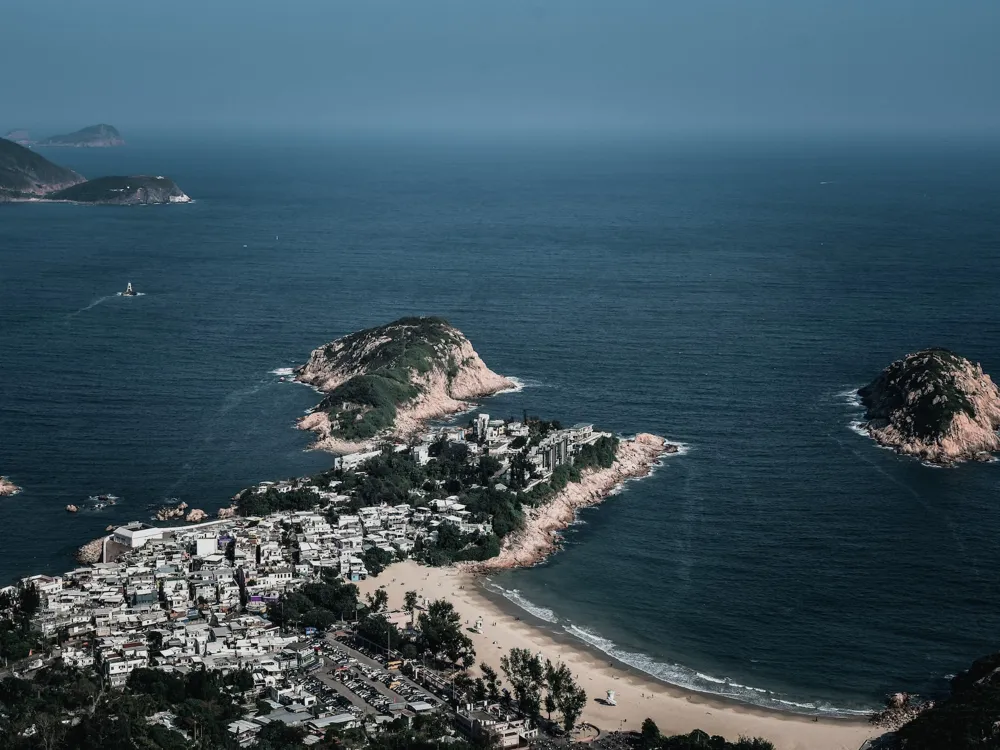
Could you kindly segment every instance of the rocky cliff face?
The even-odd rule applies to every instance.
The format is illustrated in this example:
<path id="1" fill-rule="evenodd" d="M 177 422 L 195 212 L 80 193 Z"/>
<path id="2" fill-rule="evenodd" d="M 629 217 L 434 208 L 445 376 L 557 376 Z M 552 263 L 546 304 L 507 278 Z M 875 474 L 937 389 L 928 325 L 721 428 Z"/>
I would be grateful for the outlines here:
<path id="1" fill-rule="evenodd" d="M 108 205 L 149 205 L 171 203 L 188 203 L 191 199 L 171 180 L 162 176 L 140 176 L 112 176 L 93 179 L 47 195 L 46 199 Z"/>
<path id="2" fill-rule="evenodd" d="M 891 364 L 870 384 L 858 391 L 866 410 L 866 430 L 878 443 L 931 463 L 950 464 L 968 460 L 982 460 L 1000 449 L 1000 390 L 979 365 L 944 349 L 929 349 L 909 355 Z"/>
<path id="3" fill-rule="evenodd" d="M 382 435 L 406 436 L 420 429 L 424 422 L 466 409 L 470 400 L 511 388 L 514 383 L 489 369 L 463 334 L 442 319 L 422 317 L 403 319 L 343 337 L 313 351 L 308 362 L 296 371 L 296 379 L 317 388 L 327 394 L 315 411 L 300 422 L 300 427 L 318 432 L 317 447 L 337 452 L 356 451 Z"/>

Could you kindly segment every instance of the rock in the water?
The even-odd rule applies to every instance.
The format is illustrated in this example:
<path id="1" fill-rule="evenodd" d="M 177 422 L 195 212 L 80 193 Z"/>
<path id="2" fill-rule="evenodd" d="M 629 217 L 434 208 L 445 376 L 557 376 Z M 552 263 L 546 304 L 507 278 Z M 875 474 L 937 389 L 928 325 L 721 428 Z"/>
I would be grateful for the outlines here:
<path id="1" fill-rule="evenodd" d="M 489 369 L 461 332 L 440 318 L 414 317 L 347 335 L 313 351 L 307 364 L 295 371 L 297 380 L 314 386 L 327 394 L 316 410 L 300 421 L 300 428 L 316 431 L 321 436 L 315 446 L 337 452 L 359 450 L 378 437 L 389 435 L 404 437 L 418 431 L 427 420 L 438 418 L 469 408 L 468 400 L 513 388 L 514 383 Z"/>
<path id="2" fill-rule="evenodd" d="M 218 509 L 217 516 L 220 519 L 228 519 L 236 517 L 238 511 L 237 506 L 232 506 L 226 507 Z"/>
<path id="3" fill-rule="evenodd" d="M 185 512 L 188 507 L 187 503 L 181 502 L 174 506 L 165 506 L 159 509 L 154 518 L 159 521 L 166 521 L 180 519 L 184 518 Z"/>
<path id="4" fill-rule="evenodd" d="M 73 504 L 67 504 L 65 509 L 69 512 L 74 513 L 78 512 L 79 508 L 75 505 Z"/>
<path id="5" fill-rule="evenodd" d="M 189 512 L 185 518 L 185 521 L 190 523 L 199 522 L 204 520 L 209 516 L 204 510 L 198 509 L 194 509 Z"/>
<path id="6" fill-rule="evenodd" d="M 21 488 L 5 477 L 0 476 L 0 497 L 7 496 L 11 496 L 17 494 L 21 491 Z"/>
<path id="7" fill-rule="evenodd" d="M 952 352 L 942 349 L 929 349 L 909 355 L 891 364 L 872 383 L 857 391 L 866 409 L 866 430 L 880 444 L 931 463 L 948 464 L 983 458 L 1000 449 L 1000 390 L 980 366 Z"/>

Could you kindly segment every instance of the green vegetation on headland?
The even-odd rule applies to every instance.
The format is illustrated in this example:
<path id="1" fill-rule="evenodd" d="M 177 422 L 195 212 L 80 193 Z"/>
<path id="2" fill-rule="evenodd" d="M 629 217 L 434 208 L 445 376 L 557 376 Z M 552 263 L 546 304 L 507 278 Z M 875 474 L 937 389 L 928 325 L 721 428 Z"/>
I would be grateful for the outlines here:
<path id="1" fill-rule="evenodd" d="M 365 440 L 373 437 L 395 425 L 397 407 L 419 395 L 419 388 L 409 383 L 407 374 L 391 368 L 383 373 L 366 374 L 353 377 L 330 392 L 321 402 L 318 408 L 327 412 L 336 428 L 338 436 L 346 440 Z"/>
<path id="2" fill-rule="evenodd" d="M 145 205 L 178 202 L 185 202 L 189 199 L 172 180 L 161 176 L 135 175 L 137 176 L 110 176 L 93 179 L 49 194 L 46 199 L 110 205 Z"/>
<path id="3" fill-rule="evenodd" d="M 885 709 L 872 715 L 872 723 L 884 729 L 895 730 L 881 747 L 887 750 L 977 750 L 1000 747 L 1000 732 L 997 725 L 1000 720 L 1000 652 L 976 660 L 968 670 L 951 679 L 949 695 L 943 699 L 923 701 L 904 693 L 888 697 Z"/>
<path id="4" fill-rule="evenodd" d="M 36 152 L 5 139 L 0 139 L 0 201 L 40 197 L 50 192 L 84 182 L 86 178 L 71 170 L 54 164 Z"/>
<path id="5" fill-rule="evenodd" d="M 493 456 L 483 455 L 471 460 L 469 444 L 441 439 L 429 447 L 432 460 L 420 466 L 412 449 L 400 451 L 388 446 L 353 470 L 333 469 L 315 476 L 293 488 L 284 491 L 271 487 L 260 493 L 254 488 L 245 489 L 236 496 L 237 512 L 243 516 L 262 516 L 277 512 L 310 510 L 320 506 L 316 490 L 334 484 L 337 492 L 350 496 L 350 501 L 326 511 L 334 521 L 340 514 L 355 513 L 362 508 L 384 504 L 424 507 L 433 501 L 453 497 L 470 512 L 470 523 L 486 526 L 486 532 L 463 533 L 455 524 L 443 523 L 438 527 L 436 541 L 428 543 L 419 542 L 412 555 L 432 565 L 444 565 L 461 561 L 485 561 L 498 555 L 504 538 L 524 527 L 524 508 L 543 505 L 571 482 L 580 482 L 582 471 L 588 468 L 608 468 L 614 464 L 618 441 L 616 437 L 602 436 L 580 449 L 572 464 L 566 463 L 556 468 L 548 479 L 526 489 L 536 478 L 526 457 L 529 449 L 560 424 L 556 422 L 546 422 L 533 418 L 526 421 L 530 433 L 511 458 L 509 471 L 504 476 L 501 462 Z"/>
<path id="6" fill-rule="evenodd" d="M 445 320 L 435 317 L 407 317 L 345 336 L 315 351 L 307 364 L 298 370 L 297 376 L 305 382 L 316 384 L 335 373 L 342 382 L 329 391 L 317 408 L 329 416 L 333 434 L 339 439 L 350 441 L 368 440 L 392 428 L 396 421 L 398 409 L 426 391 L 429 379 L 437 372 L 444 378 L 447 390 L 465 362 L 456 361 L 456 354 L 465 342 L 464 337 Z"/>
<path id="7" fill-rule="evenodd" d="M 113 205 L 164 203 L 187 200 L 187 196 L 170 180 L 162 177 L 137 176 L 97 178 L 89 181 L 74 171 L 59 166 L 30 149 L 5 139 L 0 139 L 0 202 L 31 200 L 62 200 Z"/>
<path id="8" fill-rule="evenodd" d="M 976 411 L 968 396 L 956 381 L 956 376 L 972 364 L 947 349 L 929 349 L 896 361 L 883 371 L 875 381 L 858 391 L 862 401 L 867 408 L 866 419 L 889 419 L 899 410 L 905 411 L 906 419 L 896 420 L 897 426 L 916 438 L 933 438 L 942 434 L 950 427 L 954 418 L 961 413 L 975 419 Z"/>

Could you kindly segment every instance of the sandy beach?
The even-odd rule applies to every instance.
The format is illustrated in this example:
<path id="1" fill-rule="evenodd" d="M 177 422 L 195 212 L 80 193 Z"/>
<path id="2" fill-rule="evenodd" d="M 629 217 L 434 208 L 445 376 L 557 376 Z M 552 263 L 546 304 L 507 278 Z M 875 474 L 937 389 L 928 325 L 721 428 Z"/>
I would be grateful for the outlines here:
<path id="1" fill-rule="evenodd" d="M 580 685 L 587 691 L 589 700 L 582 719 L 605 730 L 638 729 L 645 718 L 651 717 L 665 734 L 687 733 L 697 728 L 735 740 L 742 735 L 763 737 L 772 741 L 779 750 L 857 750 L 874 732 L 866 723 L 853 720 L 821 719 L 760 709 L 695 693 L 662 683 L 624 665 L 609 663 L 609 658 L 567 638 L 557 637 L 506 612 L 489 598 L 472 574 L 451 568 L 434 568 L 407 561 L 392 565 L 376 578 L 369 578 L 358 585 L 364 595 L 380 587 L 387 589 L 390 609 L 401 609 L 405 591 L 414 590 L 428 600 L 444 598 L 452 602 L 463 619 L 471 626 L 479 616 L 484 620 L 484 633 L 478 634 L 467 631 L 475 646 L 478 659 L 492 665 L 500 674 L 500 657 L 514 647 L 527 648 L 555 661 L 562 660 L 570 667 Z M 618 706 L 606 706 L 595 701 L 611 688 L 616 691 Z"/>

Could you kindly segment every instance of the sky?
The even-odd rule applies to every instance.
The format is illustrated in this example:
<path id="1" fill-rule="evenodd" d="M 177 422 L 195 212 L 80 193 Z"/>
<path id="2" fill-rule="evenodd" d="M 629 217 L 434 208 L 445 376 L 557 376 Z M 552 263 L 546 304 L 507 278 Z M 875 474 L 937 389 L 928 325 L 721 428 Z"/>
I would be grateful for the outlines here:
<path id="1" fill-rule="evenodd" d="M 0 130 L 20 126 L 65 129 L 103 121 L 125 128 L 492 130 L 518 129 L 727 130 L 988 130 L 1000 128 L 1000 0 L 378 0 L 2 0 L 0 20 Z"/>

